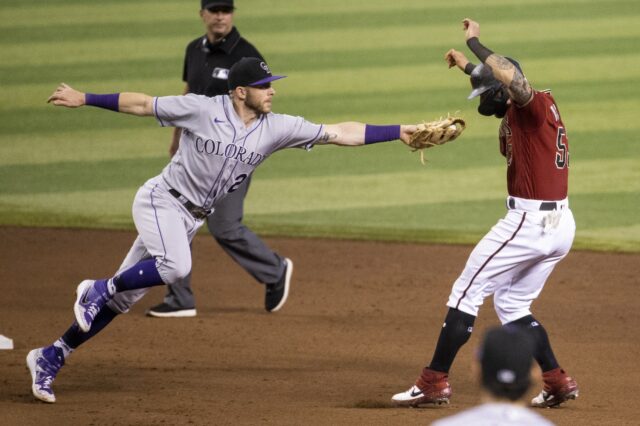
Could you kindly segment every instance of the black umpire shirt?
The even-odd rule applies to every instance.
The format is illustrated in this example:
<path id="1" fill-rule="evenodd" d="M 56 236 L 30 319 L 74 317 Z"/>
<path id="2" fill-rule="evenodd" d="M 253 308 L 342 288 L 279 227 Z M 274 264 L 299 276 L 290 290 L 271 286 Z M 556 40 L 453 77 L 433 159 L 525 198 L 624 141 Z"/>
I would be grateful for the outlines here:
<path id="1" fill-rule="evenodd" d="M 224 39 L 212 45 L 206 36 L 200 37 L 189 43 L 186 50 L 183 74 L 183 79 L 188 85 L 190 93 L 211 96 L 215 96 L 228 93 L 228 74 L 230 67 L 244 57 L 256 57 L 264 59 L 255 47 L 243 38 L 234 26 L 229 34 Z"/>

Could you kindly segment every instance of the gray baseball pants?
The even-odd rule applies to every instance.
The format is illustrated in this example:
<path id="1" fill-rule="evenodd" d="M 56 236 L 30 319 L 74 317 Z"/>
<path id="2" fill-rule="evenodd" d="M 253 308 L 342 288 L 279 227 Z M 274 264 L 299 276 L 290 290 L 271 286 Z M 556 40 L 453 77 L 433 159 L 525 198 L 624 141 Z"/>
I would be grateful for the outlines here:
<path id="1" fill-rule="evenodd" d="M 261 239 L 242 223 L 244 200 L 249 188 L 251 176 L 235 191 L 229 194 L 215 205 L 215 212 L 207 218 L 207 225 L 211 234 L 225 251 L 229 255 L 257 281 L 264 284 L 277 282 L 284 273 L 284 259 L 268 247 Z M 191 286 L 191 272 L 186 278 L 176 283 L 167 286 L 168 292 L 163 301 L 172 307 L 188 309 L 196 306 Z"/>

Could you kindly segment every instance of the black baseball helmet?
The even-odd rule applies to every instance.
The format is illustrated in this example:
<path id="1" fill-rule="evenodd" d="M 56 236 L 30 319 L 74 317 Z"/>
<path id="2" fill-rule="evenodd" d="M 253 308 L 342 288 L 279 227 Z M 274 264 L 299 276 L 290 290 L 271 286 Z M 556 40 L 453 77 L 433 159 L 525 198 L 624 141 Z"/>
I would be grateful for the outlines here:
<path id="1" fill-rule="evenodd" d="M 470 79 L 472 87 L 472 91 L 468 97 L 470 100 L 480 95 L 480 103 L 478 107 L 478 112 L 483 115 L 488 116 L 494 115 L 498 118 L 502 118 L 506 113 L 509 96 L 507 88 L 493 76 L 493 73 L 490 67 L 484 64 L 480 64 L 475 67 L 471 73 Z M 518 62 L 511 58 L 506 58 L 518 68 L 522 72 L 521 68 Z"/>

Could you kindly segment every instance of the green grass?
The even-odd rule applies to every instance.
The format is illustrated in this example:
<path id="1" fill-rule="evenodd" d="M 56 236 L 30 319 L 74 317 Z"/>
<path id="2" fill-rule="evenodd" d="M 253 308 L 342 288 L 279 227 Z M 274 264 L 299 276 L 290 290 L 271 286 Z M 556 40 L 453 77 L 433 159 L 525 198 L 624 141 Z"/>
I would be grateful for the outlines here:
<path id="1" fill-rule="evenodd" d="M 289 150 L 277 153 L 256 172 L 246 204 L 246 223 L 262 234 L 474 244 L 504 213 L 505 164 L 497 149 L 497 120 L 476 115 L 476 103 L 465 100 L 470 84 L 457 70 L 448 70 L 442 58 L 450 47 L 465 51 L 460 20 L 468 15 L 480 21 L 483 41 L 497 52 L 517 57 L 535 88 L 552 88 L 569 133 L 571 152 L 570 201 L 577 223 L 576 249 L 640 251 L 640 148 L 638 144 L 640 102 L 639 2 L 628 0 L 513 1 L 507 0 L 472 1 L 372 0 L 367 2 L 239 0 L 236 22 L 242 33 L 263 52 L 276 72 L 290 75 L 276 85 L 275 111 L 304 116 L 315 122 L 364 121 L 382 123 L 423 121 L 458 110 L 468 120 L 468 130 L 458 142 L 427 151 L 428 165 L 422 167 L 417 156 L 398 143 L 359 148 L 318 147 L 309 152 Z M 0 5 L 0 80 L 6 100 L 0 106 L 0 221 L 1 225 L 132 228 L 130 208 L 137 187 L 165 166 L 171 130 L 159 128 L 153 119 L 141 119 L 89 108 L 71 111 L 55 108 L 44 101 L 62 80 L 80 89 L 94 92 L 139 91 L 157 96 L 181 93 L 182 60 L 186 43 L 203 32 L 196 5 L 178 0 L 104 0 L 98 9 L 88 1 L 52 0 L 38 5 L 16 0 L 4 0 Z"/>

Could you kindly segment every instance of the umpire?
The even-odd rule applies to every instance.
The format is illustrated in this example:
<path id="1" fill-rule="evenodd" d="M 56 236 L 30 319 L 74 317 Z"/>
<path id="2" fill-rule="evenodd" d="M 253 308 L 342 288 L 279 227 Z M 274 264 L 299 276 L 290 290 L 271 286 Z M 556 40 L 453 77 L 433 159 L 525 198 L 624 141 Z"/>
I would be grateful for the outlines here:
<path id="1" fill-rule="evenodd" d="M 184 61 L 183 79 L 186 83 L 184 94 L 190 93 L 213 96 L 229 93 L 227 78 L 230 68 L 243 57 L 253 57 L 264 58 L 253 45 L 243 38 L 233 24 L 233 18 L 235 9 L 233 0 L 201 0 L 200 15 L 206 30 L 206 34 L 190 42 L 187 47 Z M 230 194 L 215 206 L 215 211 L 206 221 L 211 234 L 225 251 L 252 276 L 266 287 L 265 309 L 270 312 L 278 311 L 284 304 L 287 298 L 293 265 L 290 260 L 282 257 L 273 251 L 256 235 L 242 223 L 244 199 L 249 188 L 250 177 L 236 191 Z M 191 285 L 191 275 L 182 281 L 168 286 L 168 292 L 163 302 L 149 309 L 146 314 L 153 317 L 192 317 L 196 315 L 195 303 Z M 175 128 L 170 149 L 171 157 L 177 152 L 182 129 Z"/>

